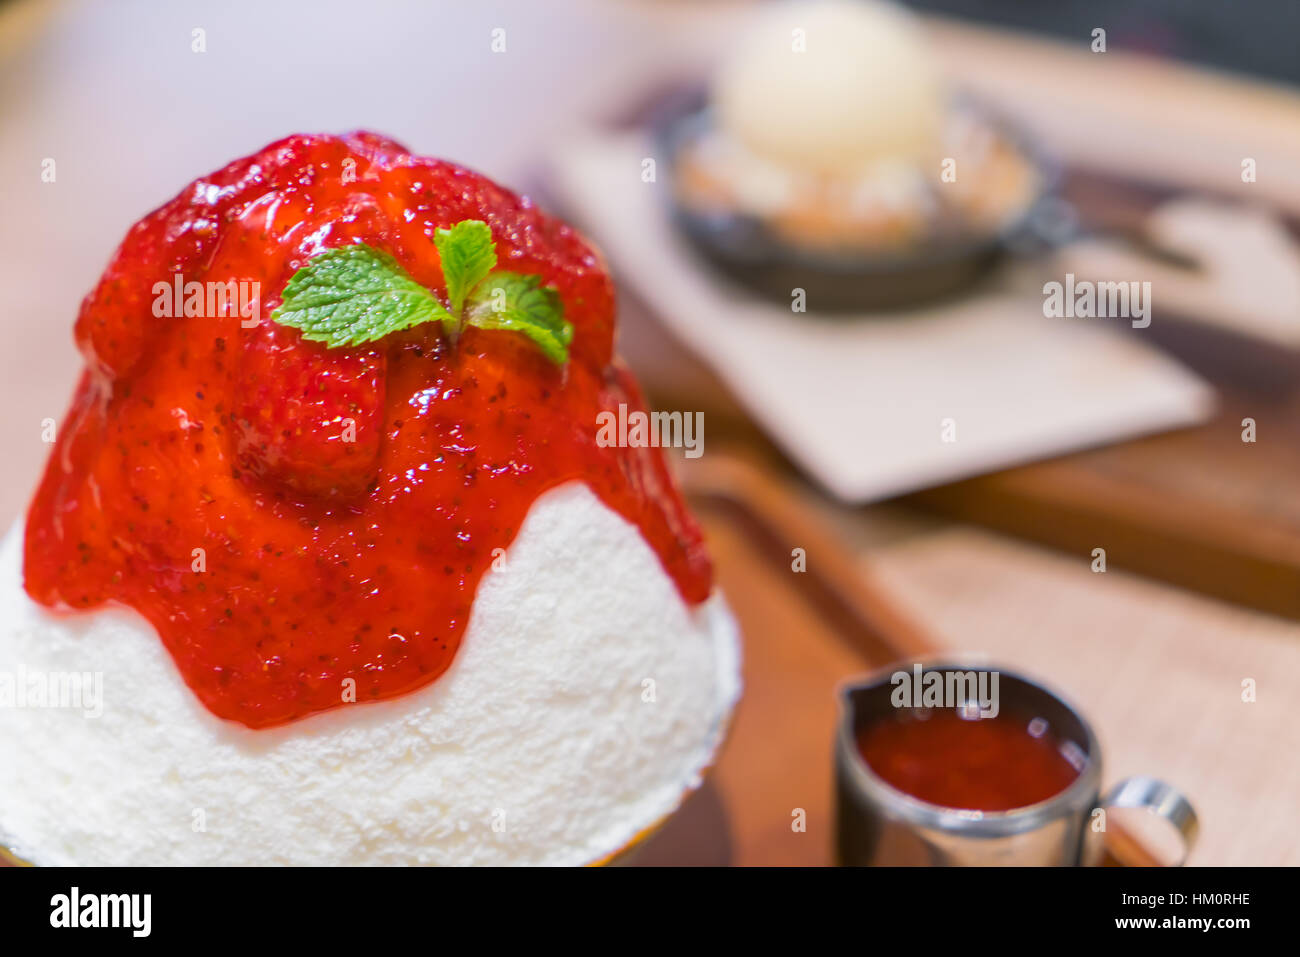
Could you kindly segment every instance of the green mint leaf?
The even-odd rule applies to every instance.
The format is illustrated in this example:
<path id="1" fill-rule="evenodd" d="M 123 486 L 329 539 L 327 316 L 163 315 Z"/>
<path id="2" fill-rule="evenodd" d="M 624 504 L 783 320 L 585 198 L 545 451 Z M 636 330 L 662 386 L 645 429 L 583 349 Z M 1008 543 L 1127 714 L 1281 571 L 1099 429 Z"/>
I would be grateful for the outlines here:
<path id="1" fill-rule="evenodd" d="M 488 329 L 518 332 L 527 336 L 556 364 L 566 363 L 574 328 L 563 316 L 563 305 L 556 290 L 542 286 L 540 276 L 495 271 L 497 256 L 489 228 L 480 220 L 466 220 L 434 233 L 446 286 L 450 310 L 428 289 L 416 282 L 391 255 L 361 243 L 323 252 L 297 271 L 285 287 L 281 305 L 271 314 L 272 321 L 301 330 L 303 337 L 335 347 L 360 345 L 425 322 L 441 322 L 453 344 L 465 323 Z"/>
<path id="2" fill-rule="evenodd" d="M 556 290 L 540 285 L 540 276 L 502 272 L 492 274 L 474 289 L 465 322 L 480 328 L 520 332 L 533 340 L 547 357 L 557 364 L 564 364 L 568 358 L 568 348 L 573 338 L 573 325 L 563 318 L 562 304 Z"/>
<path id="3" fill-rule="evenodd" d="M 460 316 L 467 296 L 497 265 L 495 246 L 488 224 L 478 220 L 464 220 L 447 229 L 440 228 L 435 231 L 434 241 L 440 256 L 441 267 L 446 284 L 448 300 L 453 314 Z"/>
<path id="4" fill-rule="evenodd" d="M 297 271 L 285 288 L 281 304 L 271 315 L 272 321 L 300 329 L 305 338 L 326 343 L 328 347 L 355 346 L 380 339 L 387 334 L 430 321 L 441 321 L 455 332 L 457 321 L 430 291 L 410 277 L 392 256 L 361 243 L 323 252 Z"/>

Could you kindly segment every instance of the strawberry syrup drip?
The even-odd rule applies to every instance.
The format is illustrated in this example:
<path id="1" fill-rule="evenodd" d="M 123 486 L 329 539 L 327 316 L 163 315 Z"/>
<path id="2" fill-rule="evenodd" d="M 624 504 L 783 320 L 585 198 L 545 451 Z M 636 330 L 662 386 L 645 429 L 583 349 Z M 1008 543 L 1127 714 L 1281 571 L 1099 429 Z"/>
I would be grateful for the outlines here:
<path id="1" fill-rule="evenodd" d="M 412 156 L 393 141 L 362 132 L 345 137 L 292 136 L 197 182 L 133 227 L 79 314 L 75 336 L 88 364 L 26 520 L 25 588 L 36 601 L 65 612 L 118 602 L 136 609 L 154 625 L 188 685 L 212 713 L 257 729 L 343 705 L 346 679 L 354 679 L 357 702 L 390 698 L 426 686 L 449 666 L 465 629 L 478 583 L 497 553 L 514 539 L 533 501 L 546 490 L 576 478 L 640 530 L 689 604 L 707 598 L 713 573 L 698 530 L 655 449 L 597 446 L 598 412 L 645 408 L 635 384 L 613 357 L 613 287 L 597 255 L 569 228 L 480 176 L 447 163 Z M 465 219 L 484 219 L 492 229 L 502 269 L 537 274 L 557 290 L 576 332 L 567 366 L 555 366 L 520 334 L 468 328 L 453 347 L 434 322 L 355 348 L 330 349 L 268 319 L 291 275 L 319 251 L 359 241 L 387 251 L 420 283 L 445 294 L 433 232 Z M 155 283 L 172 283 L 175 272 L 187 282 L 259 282 L 260 323 L 245 329 L 238 314 L 157 318 Z"/>

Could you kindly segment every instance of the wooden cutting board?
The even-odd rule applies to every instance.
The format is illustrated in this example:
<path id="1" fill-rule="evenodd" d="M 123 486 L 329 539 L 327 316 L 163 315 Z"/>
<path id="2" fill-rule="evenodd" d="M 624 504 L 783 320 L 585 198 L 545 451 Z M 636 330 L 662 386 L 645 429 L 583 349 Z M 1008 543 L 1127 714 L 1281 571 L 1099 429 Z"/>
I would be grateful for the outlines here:
<path id="1" fill-rule="evenodd" d="M 1095 548 L 1105 548 L 1107 566 L 1131 570 L 1190 589 L 1294 619 L 1300 619 L 1300 413 L 1293 402 L 1271 404 L 1225 394 L 1223 411 L 1212 423 L 1193 429 L 1126 443 L 971 479 L 910 496 L 908 501 L 959 518 L 1068 551 L 1089 562 Z M 1242 418 L 1255 417 L 1261 438 L 1254 445 L 1241 442 Z"/>

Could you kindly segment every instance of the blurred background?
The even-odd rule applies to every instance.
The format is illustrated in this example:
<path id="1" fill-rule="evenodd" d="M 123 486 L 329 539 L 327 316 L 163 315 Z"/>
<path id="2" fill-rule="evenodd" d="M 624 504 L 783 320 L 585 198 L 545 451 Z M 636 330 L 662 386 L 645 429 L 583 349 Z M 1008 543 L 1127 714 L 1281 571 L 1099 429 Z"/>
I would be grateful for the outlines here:
<path id="1" fill-rule="evenodd" d="M 129 225 L 198 176 L 292 132 L 375 129 L 423 153 L 470 165 L 572 220 L 605 253 L 620 289 L 621 350 L 658 408 L 705 412 L 704 454 L 678 469 L 707 526 L 720 578 L 745 626 L 747 691 L 726 753 L 710 784 L 644 853 L 647 863 L 825 863 L 830 856 L 830 744 L 840 683 L 892 660 L 942 650 L 985 656 L 1050 680 L 1080 705 L 1101 734 L 1108 778 L 1150 772 L 1182 788 L 1199 809 L 1203 831 L 1192 864 L 1300 864 L 1300 492 L 1300 57 L 1300 5 L 1265 0 L 1025 3 L 1000 0 L 922 0 L 907 4 L 548 0 L 544 3 L 0 0 L 0 286 L 4 291 L 0 434 L 6 451 L 0 513 L 19 517 L 46 458 L 40 422 L 62 416 L 81 366 L 70 332 L 79 305 Z M 1122 283 L 1135 296 L 1119 314 L 1085 317 L 1052 306 L 1050 284 Z M 808 833 L 790 832 L 792 807 L 809 809 Z M 791 570 L 792 550 L 805 550 L 807 571 Z"/>

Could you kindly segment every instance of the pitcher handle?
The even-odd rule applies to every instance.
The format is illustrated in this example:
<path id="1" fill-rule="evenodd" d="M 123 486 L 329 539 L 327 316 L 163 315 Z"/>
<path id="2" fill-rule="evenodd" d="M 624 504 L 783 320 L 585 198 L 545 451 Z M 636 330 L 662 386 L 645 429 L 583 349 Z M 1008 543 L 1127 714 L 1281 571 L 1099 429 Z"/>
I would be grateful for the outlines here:
<path id="1" fill-rule="evenodd" d="M 1199 829 L 1199 822 L 1195 811 L 1189 800 L 1179 791 L 1165 782 L 1147 776 L 1133 776 L 1120 781 L 1109 790 L 1100 802 L 1103 808 L 1144 808 L 1171 823 L 1182 838 L 1183 851 L 1181 856 L 1173 866 L 1183 866 L 1195 843 Z"/>

